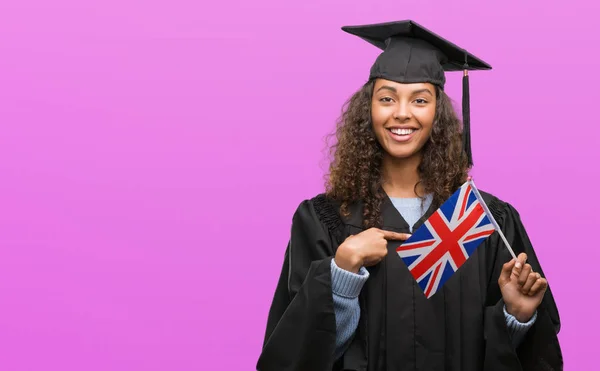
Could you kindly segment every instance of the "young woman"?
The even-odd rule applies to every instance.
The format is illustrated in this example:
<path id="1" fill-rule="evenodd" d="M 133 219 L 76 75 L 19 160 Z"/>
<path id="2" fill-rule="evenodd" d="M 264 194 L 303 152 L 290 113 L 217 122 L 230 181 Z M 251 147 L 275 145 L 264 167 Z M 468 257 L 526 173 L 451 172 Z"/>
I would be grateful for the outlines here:
<path id="1" fill-rule="evenodd" d="M 301 203 L 294 215 L 290 240 L 269 315 L 263 350 L 256 368 L 260 370 L 389 370 L 562 370 L 562 358 L 557 336 L 560 326 L 558 311 L 517 211 L 509 204 L 485 192 L 483 197 L 513 249 L 520 255 L 514 260 L 496 232 L 490 236 L 441 288 L 428 300 L 396 252 L 397 247 L 466 181 L 471 163 L 467 116 L 463 130 L 444 90 L 445 71 L 491 68 L 479 59 L 411 21 L 380 24 L 342 28 L 384 50 L 371 69 L 368 82 L 350 98 L 338 126 L 326 193 Z"/>

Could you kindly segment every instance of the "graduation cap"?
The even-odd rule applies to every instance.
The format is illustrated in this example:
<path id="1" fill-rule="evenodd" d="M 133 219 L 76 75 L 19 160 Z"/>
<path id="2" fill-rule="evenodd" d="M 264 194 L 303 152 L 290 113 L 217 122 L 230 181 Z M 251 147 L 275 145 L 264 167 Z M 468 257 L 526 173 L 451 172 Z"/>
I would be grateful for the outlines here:
<path id="1" fill-rule="evenodd" d="M 431 83 L 443 89 L 445 82 L 445 71 L 464 71 L 463 80 L 463 98 L 462 102 L 463 124 L 463 144 L 469 166 L 473 166 L 470 138 L 469 70 L 488 70 L 493 67 L 461 48 L 430 31 L 411 20 L 400 21 L 366 25 L 350 26 L 343 26 L 342 30 L 359 37 L 373 45 L 383 50 L 371 68 L 369 79 L 382 78 L 400 83 Z"/>

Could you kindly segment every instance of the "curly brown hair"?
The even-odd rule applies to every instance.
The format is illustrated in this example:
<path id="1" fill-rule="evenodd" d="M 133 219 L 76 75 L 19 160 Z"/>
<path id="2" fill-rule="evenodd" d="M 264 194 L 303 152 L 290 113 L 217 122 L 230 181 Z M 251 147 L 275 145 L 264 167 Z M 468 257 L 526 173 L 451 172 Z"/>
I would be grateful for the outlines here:
<path id="1" fill-rule="evenodd" d="M 329 172 L 326 176 L 326 194 L 341 203 L 341 215 L 348 217 L 350 204 L 360 200 L 364 202 L 363 223 L 365 228 L 381 226 L 380 208 L 386 195 L 382 187 L 382 164 L 384 150 L 378 141 L 372 128 L 371 109 L 374 80 L 370 80 L 344 104 L 341 115 L 337 122 L 335 132 L 329 135 L 328 139 L 335 136 L 337 142 L 329 147 L 330 164 Z M 431 136 L 422 149 L 422 160 L 418 168 L 421 183 L 426 193 L 433 194 L 433 206 L 439 206 L 466 181 L 469 169 L 462 145 L 461 123 L 456 114 L 450 99 L 442 89 L 436 86 L 437 99 Z"/>

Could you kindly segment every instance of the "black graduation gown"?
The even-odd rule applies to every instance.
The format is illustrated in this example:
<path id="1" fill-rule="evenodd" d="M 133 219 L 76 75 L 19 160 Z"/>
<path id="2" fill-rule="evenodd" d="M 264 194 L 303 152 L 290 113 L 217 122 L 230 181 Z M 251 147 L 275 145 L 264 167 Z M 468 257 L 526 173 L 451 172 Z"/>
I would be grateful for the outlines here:
<path id="1" fill-rule="evenodd" d="M 497 232 L 490 236 L 431 299 L 427 299 L 395 251 L 401 242 L 389 241 L 387 257 L 376 266 L 368 268 L 370 275 L 359 297 L 361 316 L 357 331 L 344 355 L 337 362 L 333 358 L 336 335 L 336 327 L 331 285 L 330 263 L 337 247 L 348 236 L 362 232 L 362 204 L 352 206 L 350 218 L 342 220 L 337 213 L 337 205 L 320 195 L 300 204 L 293 218 L 291 235 L 286 251 L 282 270 L 269 313 L 263 349 L 257 364 L 257 370 L 264 371 L 310 370 L 315 371 L 346 370 L 454 370 L 458 371 L 495 370 L 562 370 L 563 362 L 557 335 L 560 328 L 559 313 L 549 288 L 538 310 L 538 317 L 519 348 L 515 350 L 506 327 L 501 293 L 497 282 L 503 264 L 512 258 Z M 480 192 L 515 252 L 526 252 L 534 270 L 544 275 L 516 209 L 485 192 Z M 387 197 L 382 205 L 383 229 L 403 233 L 409 233 L 409 227 Z M 435 210 L 432 206 L 415 226 L 415 231 Z"/>

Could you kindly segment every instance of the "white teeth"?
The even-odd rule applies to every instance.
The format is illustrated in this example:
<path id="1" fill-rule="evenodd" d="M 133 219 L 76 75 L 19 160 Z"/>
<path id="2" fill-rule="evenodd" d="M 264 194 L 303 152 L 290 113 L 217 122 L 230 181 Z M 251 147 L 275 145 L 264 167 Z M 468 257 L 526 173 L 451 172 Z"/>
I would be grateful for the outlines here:
<path id="1" fill-rule="evenodd" d="M 416 130 L 412 129 L 399 129 L 393 128 L 395 129 L 391 129 L 391 132 L 397 135 L 409 135 L 411 134 Z"/>

